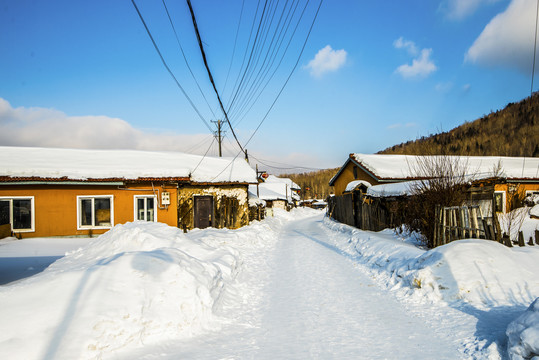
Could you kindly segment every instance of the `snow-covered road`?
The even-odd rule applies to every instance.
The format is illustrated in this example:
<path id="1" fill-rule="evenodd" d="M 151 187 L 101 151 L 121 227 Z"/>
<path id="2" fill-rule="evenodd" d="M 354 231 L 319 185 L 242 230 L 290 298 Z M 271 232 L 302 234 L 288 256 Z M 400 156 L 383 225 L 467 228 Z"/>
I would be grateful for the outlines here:
<path id="1" fill-rule="evenodd" d="M 276 212 L 275 216 L 239 229 L 196 229 L 185 234 L 180 229 L 157 223 L 137 222 L 120 225 L 55 262 L 41 273 L 0 287 L 0 358 L 19 359 L 232 359 L 476 359 L 503 360 L 508 358 L 506 329 L 539 295 L 539 247 L 509 248 L 494 242 L 476 239 L 462 240 L 428 251 L 419 247 L 413 237 L 396 235 L 393 231 L 371 232 L 363 231 L 324 218 L 324 212 L 296 208 L 293 212 Z M 19 241 L 9 240 L 1 244 L 0 257 L 26 259 L 32 254 L 51 255 L 51 245 L 62 240 L 34 239 Z M 511 348 L 514 353 L 526 352 L 539 337 L 528 338 L 530 327 L 526 317 L 513 326 Z M 528 311 L 530 317 L 539 316 L 538 307 Z M 74 241 L 67 238 L 66 244 L 73 248 Z M 524 344 L 520 339 L 522 333 L 528 337 Z M 25 346 L 30 338 L 33 346 Z"/>
<path id="2" fill-rule="evenodd" d="M 285 222 L 273 247 L 269 248 L 266 254 L 255 254 L 244 261 L 250 286 L 260 288 L 243 302 L 244 309 L 229 307 L 225 316 L 237 318 L 217 332 L 181 342 L 162 344 L 153 348 L 145 348 L 129 354 L 125 359 L 134 357 L 148 359 L 160 358 L 235 359 L 306 359 L 311 358 L 398 359 L 458 359 L 463 357 L 454 338 L 442 337 L 421 318 L 411 313 L 389 291 L 380 289 L 352 256 L 340 250 L 334 243 L 335 237 L 344 235 L 330 230 L 323 226 L 320 215 Z"/>

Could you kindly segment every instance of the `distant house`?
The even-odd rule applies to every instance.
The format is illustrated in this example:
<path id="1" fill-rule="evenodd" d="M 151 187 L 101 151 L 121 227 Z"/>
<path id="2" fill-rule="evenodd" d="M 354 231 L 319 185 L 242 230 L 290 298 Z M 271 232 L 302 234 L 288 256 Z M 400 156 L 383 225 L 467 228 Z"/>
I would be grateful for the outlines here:
<path id="1" fill-rule="evenodd" d="M 301 188 L 290 179 L 286 178 L 279 178 L 270 174 L 268 177 L 258 184 L 258 190 L 256 185 L 251 185 L 250 192 L 254 194 L 258 194 L 258 198 L 265 201 L 266 205 L 266 208 L 278 208 L 288 210 L 293 207 L 296 207 L 300 199 L 299 192 Z"/>
<path id="2" fill-rule="evenodd" d="M 237 228 L 248 224 L 248 185 L 256 182 L 256 172 L 242 159 L 216 158 L 172 152 L 157 152 L 126 150 L 84 150 L 16 147 L 0 147 L 0 218 L 9 219 L 12 231 L 19 236 L 30 237 L 88 235 L 103 233 L 117 224 L 133 221 L 157 221 L 186 229 L 212 227 Z"/>
<path id="3" fill-rule="evenodd" d="M 506 212 L 511 209 L 515 196 L 524 197 L 532 194 L 539 193 L 539 158 L 480 156 L 452 156 L 457 160 L 462 162 L 466 167 L 469 176 L 470 184 L 468 191 L 470 200 L 481 203 L 488 213 L 493 205 L 496 212 Z M 330 186 L 334 186 L 337 196 L 363 187 L 364 193 L 368 187 L 371 195 L 376 194 L 380 196 L 395 196 L 396 192 L 401 195 L 410 188 L 402 185 L 388 186 L 393 183 L 400 183 L 421 179 L 413 169 L 417 169 L 422 156 L 404 155 L 361 154 L 355 153 L 350 155 L 338 172 L 330 181 Z"/>

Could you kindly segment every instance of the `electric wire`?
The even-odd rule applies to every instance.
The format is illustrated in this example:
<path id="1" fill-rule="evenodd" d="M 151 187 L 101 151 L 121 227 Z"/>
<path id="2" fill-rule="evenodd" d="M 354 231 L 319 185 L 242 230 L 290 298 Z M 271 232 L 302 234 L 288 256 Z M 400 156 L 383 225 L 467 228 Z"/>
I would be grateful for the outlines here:
<path id="1" fill-rule="evenodd" d="M 190 11 L 193 24 L 197 38 L 202 57 L 211 83 L 216 94 L 219 104 L 227 122 L 236 141 L 241 150 L 245 153 L 247 159 L 247 151 L 243 148 L 238 139 L 228 117 L 228 115 L 224 107 L 220 97 L 207 62 L 206 56 L 196 20 L 193 8 L 190 0 L 186 0 Z"/>
<path id="2" fill-rule="evenodd" d="M 250 109 L 253 107 L 248 104 L 254 104 L 259 98 L 264 91 L 268 83 L 273 77 L 272 75 L 266 84 L 261 89 L 261 85 L 265 80 L 271 70 L 280 51 L 285 38 L 298 5 L 300 1 L 296 1 L 296 5 L 292 12 L 292 7 L 289 8 L 288 13 L 285 19 L 286 26 L 281 27 L 276 43 L 276 45 L 273 50 L 269 49 L 265 60 L 266 66 L 260 69 L 256 79 L 251 85 L 251 87 L 247 93 L 248 94 L 243 104 L 237 111 L 237 118 L 240 118 L 245 113 L 246 115 L 245 109 Z M 236 121 L 235 125 L 237 125 L 242 119 Z M 283 57 L 286 55 L 287 49 L 283 53 Z M 267 60 L 267 57 L 271 50 L 271 54 Z M 291 40 L 293 37 L 295 32 L 291 35 Z M 277 70 L 279 68 L 281 61 L 276 69 Z"/>
<path id="3" fill-rule="evenodd" d="M 250 106 L 244 108 L 238 112 L 237 117 L 238 119 L 235 125 L 239 124 L 245 117 L 256 103 L 271 81 L 277 72 L 281 65 L 287 53 L 291 43 L 293 39 L 307 8 L 308 2 L 307 2 L 294 29 L 294 30 L 288 41 L 287 45 L 281 57 L 279 62 L 266 82 L 263 87 L 259 90 L 253 91 L 253 96 L 257 93 L 256 97 L 253 99 L 251 96 L 250 102 Z M 297 8 L 298 2 L 294 11 L 295 12 Z M 280 45 L 282 45 L 282 40 Z M 267 73 L 264 75 L 267 76 Z"/>
<path id="4" fill-rule="evenodd" d="M 250 67 L 253 58 L 253 54 L 257 46 L 260 33 L 267 7 L 267 0 L 266 0 L 264 5 L 260 19 L 255 37 L 248 60 L 242 75 L 241 74 L 241 79 L 238 84 L 233 91 L 234 95 L 228 107 L 229 111 L 236 100 L 239 90 L 244 83 L 246 74 Z"/>
<path id="5" fill-rule="evenodd" d="M 170 69 L 166 62 L 149 29 L 140 11 L 135 2 L 135 0 L 131 0 L 132 3 L 151 41 L 163 64 L 168 72 L 189 102 L 192 107 L 209 130 L 213 132 L 213 130 L 206 120 L 202 115 L 191 99 L 186 92 Z"/>
<path id="6" fill-rule="evenodd" d="M 318 168 L 308 167 L 302 166 L 298 166 L 287 164 L 266 160 L 262 160 L 250 154 L 250 157 L 257 161 L 257 162 L 269 167 L 281 170 L 292 170 L 296 169 L 317 170 L 322 170 L 324 169 Z M 280 167 L 271 165 L 266 162 L 272 162 L 276 164 L 280 164 L 288 167 Z"/>
<path id="7" fill-rule="evenodd" d="M 210 144 L 206 151 L 197 165 L 191 172 L 189 175 L 189 178 L 191 178 L 192 173 L 194 173 L 198 168 L 200 166 L 204 159 L 205 158 L 212 147 L 215 141 L 215 137 Z"/>
<path id="8" fill-rule="evenodd" d="M 242 0 L 242 4 L 236 32 L 232 54 L 225 81 L 222 91 L 222 93 L 224 93 L 226 89 L 233 62 L 236 50 L 239 31 L 242 19 L 245 2 L 245 0 Z"/>
<path id="9" fill-rule="evenodd" d="M 291 77 L 298 65 L 305 48 L 320 10 L 323 0 L 320 0 L 318 7 L 307 35 L 301 50 L 297 60 L 294 66 L 287 79 L 280 90 L 272 104 L 261 121 L 248 140 L 244 145 L 247 146 L 259 129 L 266 119 L 288 83 Z"/>
<path id="10" fill-rule="evenodd" d="M 216 116 L 206 97 L 199 84 L 190 66 L 180 41 L 175 27 L 171 18 L 170 14 L 166 5 L 165 0 L 162 0 L 162 3 L 165 9 L 170 24 L 172 28 L 178 45 L 180 49 L 181 53 L 186 65 L 202 96 L 214 118 L 216 118 Z"/>
<path id="11" fill-rule="evenodd" d="M 260 7 L 260 1 L 262 0 L 258 0 L 256 9 L 251 26 L 249 37 L 246 45 L 245 50 L 239 72 L 238 74 L 242 73 L 244 68 L 245 62 L 251 41 L 252 36 L 257 17 L 258 11 Z M 236 78 L 235 82 L 230 95 L 228 99 L 228 103 L 232 102 L 231 101 L 231 98 L 233 95 L 237 85 L 240 78 L 239 74 Z"/>
<path id="12" fill-rule="evenodd" d="M 268 25 L 267 29 L 262 29 L 265 33 L 263 42 L 260 47 L 260 51 L 257 51 L 256 60 L 254 63 L 253 68 L 246 80 L 246 85 L 241 89 L 238 102 L 243 103 L 245 98 L 250 98 L 254 86 L 258 83 L 262 73 L 264 73 L 271 61 L 275 53 L 275 48 L 278 42 L 278 38 L 276 42 L 276 35 L 277 33 L 281 34 L 284 27 L 284 24 L 281 28 L 281 23 L 283 23 L 283 18 L 288 0 L 286 2 L 280 15 L 279 20 L 275 27 L 271 40 L 267 48 L 262 64 L 258 67 L 261 53 L 265 46 L 276 13 L 278 8 L 279 2 L 277 2 L 275 7 L 272 11 L 270 8 L 270 12 L 272 12 L 271 19 Z M 229 115 L 233 112 L 232 108 L 229 109 Z M 257 68 L 258 68 L 258 72 L 254 75 Z M 236 108 L 239 106 L 244 106 L 236 104 Z"/>

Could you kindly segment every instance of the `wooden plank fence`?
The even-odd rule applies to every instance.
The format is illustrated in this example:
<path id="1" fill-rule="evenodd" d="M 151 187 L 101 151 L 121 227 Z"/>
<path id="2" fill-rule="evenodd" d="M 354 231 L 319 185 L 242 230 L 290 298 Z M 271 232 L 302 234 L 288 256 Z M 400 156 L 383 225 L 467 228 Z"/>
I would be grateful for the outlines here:
<path id="1" fill-rule="evenodd" d="M 394 224 L 396 216 L 389 211 L 383 200 L 367 198 L 362 193 L 353 193 L 330 197 L 328 204 L 328 212 L 329 216 L 338 221 L 364 230 L 379 231 L 387 228 L 391 228 L 395 226 Z"/>

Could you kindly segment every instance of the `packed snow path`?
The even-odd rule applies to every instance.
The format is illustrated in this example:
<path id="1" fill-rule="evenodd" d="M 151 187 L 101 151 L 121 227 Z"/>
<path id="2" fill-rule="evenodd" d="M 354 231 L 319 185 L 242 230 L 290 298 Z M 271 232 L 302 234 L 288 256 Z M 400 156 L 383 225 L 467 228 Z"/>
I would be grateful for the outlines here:
<path id="1" fill-rule="evenodd" d="M 134 357 L 146 359 L 164 358 L 231 359 L 294 359 L 327 358 L 382 359 L 463 359 L 454 338 L 439 335 L 420 318 L 413 315 L 388 291 L 380 289 L 360 267 L 354 257 L 339 250 L 332 242 L 333 237 L 345 235 L 327 229 L 322 225 L 320 216 L 289 221 L 284 225 L 275 246 L 266 260 L 258 253 L 245 262 L 252 269 L 250 287 L 257 287 L 244 299 L 244 311 L 230 307 L 225 315 L 234 317 L 234 310 L 238 313 L 236 319 L 220 331 L 183 341 L 144 348 L 129 354 L 125 359 Z"/>

